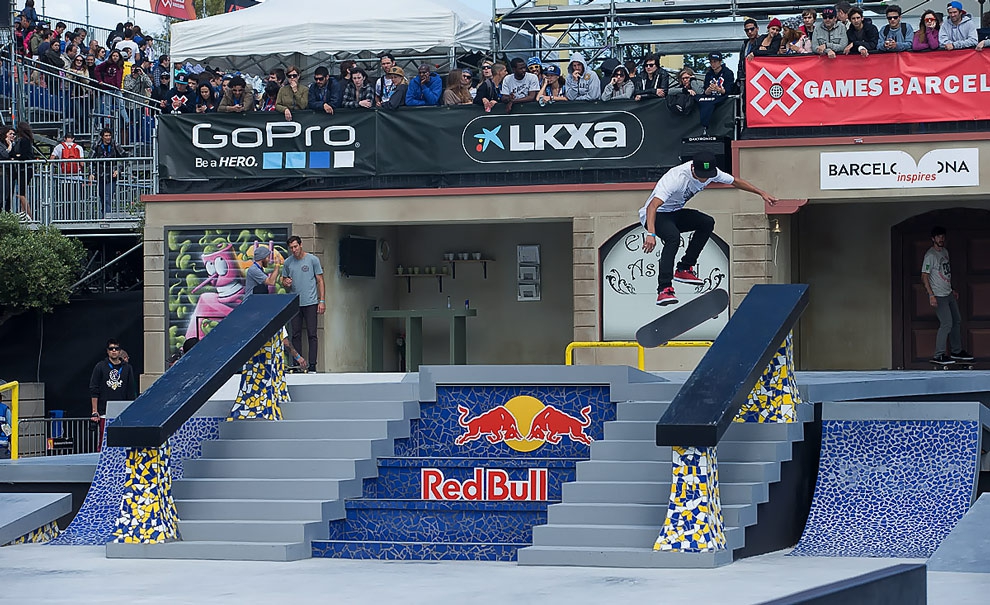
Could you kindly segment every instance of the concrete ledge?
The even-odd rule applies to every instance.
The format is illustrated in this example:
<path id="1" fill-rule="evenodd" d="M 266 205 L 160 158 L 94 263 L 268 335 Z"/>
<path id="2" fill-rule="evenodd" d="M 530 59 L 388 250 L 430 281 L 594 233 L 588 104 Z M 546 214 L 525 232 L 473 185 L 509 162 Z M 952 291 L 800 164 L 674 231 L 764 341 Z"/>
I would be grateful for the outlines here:
<path id="1" fill-rule="evenodd" d="M 827 605 L 847 605 L 867 602 L 871 605 L 923 605 L 927 603 L 927 578 L 925 564 L 900 564 L 793 594 L 783 598 L 766 601 L 761 605 L 793 605 L 804 604 Z"/>
<path id="2" fill-rule="evenodd" d="M 224 418 L 228 415 L 233 404 L 233 399 L 227 400 L 211 400 L 205 403 L 192 417 L 196 418 L 209 417 L 217 417 Z M 131 402 L 124 402 L 112 401 L 107 403 L 107 411 L 108 423 L 117 417 L 129 406 Z"/>
<path id="3" fill-rule="evenodd" d="M 979 573 L 990 573 L 990 559 L 987 555 L 990 551 L 990 494 L 983 494 L 957 524 L 928 561 L 928 567 L 932 571 Z"/>
<path id="4" fill-rule="evenodd" d="M 71 512 L 71 495 L 63 493 L 54 494 L 36 493 L 7 493 L 0 495 L 0 545 L 7 543 L 44 526 Z"/>
<path id="5" fill-rule="evenodd" d="M 855 402 L 824 402 L 822 410 L 822 420 L 904 421 L 919 420 L 931 420 L 986 421 L 990 412 L 979 402 L 891 402 L 857 401 Z"/>
<path id="6" fill-rule="evenodd" d="M 100 457 L 99 453 L 58 456 L 44 456 L 0 461 L 0 482 L 9 483 L 91 483 Z"/>

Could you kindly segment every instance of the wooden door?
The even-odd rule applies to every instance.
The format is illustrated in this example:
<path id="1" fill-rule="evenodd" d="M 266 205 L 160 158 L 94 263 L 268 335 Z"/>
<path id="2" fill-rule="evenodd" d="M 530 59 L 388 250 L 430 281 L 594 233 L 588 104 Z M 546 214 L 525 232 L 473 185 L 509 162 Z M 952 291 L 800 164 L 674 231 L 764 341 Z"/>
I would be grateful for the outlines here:
<path id="1" fill-rule="evenodd" d="M 913 369 L 931 369 L 930 359 L 933 354 L 939 322 L 930 304 L 921 277 L 921 265 L 925 252 L 931 247 L 930 230 L 933 225 L 943 225 L 948 231 L 946 244 L 950 257 L 953 287 L 959 292 L 958 304 L 962 319 L 962 346 L 976 357 L 975 366 L 982 369 L 990 368 L 990 211 L 974 209 L 954 209 L 927 213 L 910 219 L 894 227 L 892 231 L 892 253 L 893 363 L 896 368 Z"/>

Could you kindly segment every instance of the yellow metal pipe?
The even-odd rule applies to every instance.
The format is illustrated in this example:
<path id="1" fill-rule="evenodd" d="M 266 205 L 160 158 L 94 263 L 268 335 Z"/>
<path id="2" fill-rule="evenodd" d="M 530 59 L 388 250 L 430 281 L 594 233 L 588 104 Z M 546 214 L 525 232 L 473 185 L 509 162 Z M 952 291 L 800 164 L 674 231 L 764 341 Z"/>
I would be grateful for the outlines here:
<path id="1" fill-rule="evenodd" d="M 10 390 L 12 394 L 11 405 L 11 435 L 10 439 L 11 455 L 12 460 L 18 459 L 18 450 L 19 446 L 18 429 L 19 412 L 18 408 L 19 394 L 19 383 L 15 381 L 0 385 L 0 392 Z"/>
<path id="2" fill-rule="evenodd" d="M 645 349 L 638 342 L 632 341 L 577 341 L 569 343 L 565 350 L 565 365 L 573 365 L 573 351 L 577 348 L 637 348 L 638 366 L 639 370 L 645 370 Z M 710 347 L 713 341 L 671 341 L 660 346 L 667 347 Z"/>

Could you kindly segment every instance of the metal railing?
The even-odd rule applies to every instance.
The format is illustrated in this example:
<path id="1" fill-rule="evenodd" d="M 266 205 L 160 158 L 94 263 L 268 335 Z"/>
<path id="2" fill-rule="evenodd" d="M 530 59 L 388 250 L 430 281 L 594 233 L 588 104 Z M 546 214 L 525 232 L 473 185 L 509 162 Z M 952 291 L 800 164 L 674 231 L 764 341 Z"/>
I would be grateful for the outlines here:
<path id="1" fill-rule="evenodd" d="M 52 29 L 59 22 L 65 23 L 70 31 L 80 27 L 88 31 L 85 43 L 88 49 L 89 40 L 95 39 L 99 43 L 101 47 L 105 47 L 108 38 L 112 30 L 90 24 L 90 25 L 61 18 L 44 15 L 39 15 L 39 20 L 50 22 Z M 167 40 L 161 39 L 154 39 L 152 43 L 152 47 L 155 52 L 155 59 L 163 54 L 168 54 L 168 44 Z"/>
<path id="2" fill-rule="evenodd" d="M 573 365 L 573 354 L 575 349 L 580 348 L 637 348 L 637 361 L 639 370 L 645 370 L 645 348 L 636 341 L 574 341 L 567 345 L 565 349 L 565 365 Z M 691 347 L 698 347 L 707 348 L 712 346 L 713 341 L 670 341 L 658 346 L 666 348 Z"/>
<path id="3" fill-rule="evenodd" d="M 155 193 L 157 188 L 153 157 L 138 158 L 106 159 L 39 160 L 27 162 L 0 162 L 0 197 L 5 211 L 27 213 L 32 221 L 47 225 L 52 224 L 79 222 L 134 222 L 140 220 L 142 214 L 140 199 L 142 195 Z"/>
<path id="4" fill-rule="evenodd" d="M 17 427 L 20 445 L 17 454 L 20 458 L 92 453 L 100 451 L 101 432 L 99 423 L 87 418 L 60 418 L 33 417 L 21 419 Z"/>

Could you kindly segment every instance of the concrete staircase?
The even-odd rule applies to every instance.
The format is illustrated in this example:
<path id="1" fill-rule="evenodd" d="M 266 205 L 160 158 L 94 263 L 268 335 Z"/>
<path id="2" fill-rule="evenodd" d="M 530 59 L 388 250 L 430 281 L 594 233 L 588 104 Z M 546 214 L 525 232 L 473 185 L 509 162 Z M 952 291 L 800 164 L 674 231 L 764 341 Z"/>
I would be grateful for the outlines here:
<path id="1" fill-rule="evenodd" d="M 289 388 L 294 402 L 283 405 L 283 422 L 241 421 L 221 423 L 219 439 L 203 442 L 202 457 L 184 461 L 184 477 L 173 484 L 182 541 L 153 545 L 107 544 L 107 557 L 122 557 L 287 561 L 313 557 L 311 540 L 328 538 L 329 521 L 345 517 L 343 499 L 361 496 L 363 480 L 377 476 L 377 457 L 393 454 L 395 439 L 409 436 L 410 420 L 419 416 L 418 389 L 415 383 L 352 385 L 300 385 Z"/>
<path id="2" fill-rule="evenodd" d="M 548 524 L 533 527 L 533 546 L 518 550 L 518 562 L 523 565 L 698 568 L 719 566 L 732 562 L 734 552 L 745 547 L 747 528 L 758 524 L 758 506 L 769 501 L 771 484 L 781 480 L 781 464 L 791 459 L 793 443 L 804 439 L 804 424 L 733 424 L 718 446 L 719 483 L 727 543 L 726 550 L 708 553 L 653 552 L 652 548 L 666 517 L 671 484 L 671 449 L 655 445 L 656 423 L 670 402 L 627 402 L 617 404 L 616 421 L 605 423 L 605 440 L 592 444 L 591 459 L 577 464 L 577 481 L 563 485 L 562 502 L 548 507 Z M 813 420 L 813 407 L 802 405 L 801 418 L 804 423 Z"/>

